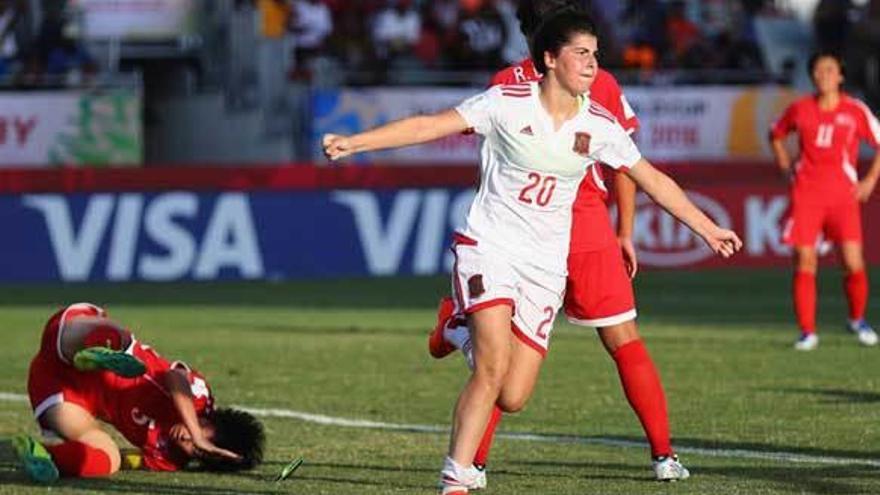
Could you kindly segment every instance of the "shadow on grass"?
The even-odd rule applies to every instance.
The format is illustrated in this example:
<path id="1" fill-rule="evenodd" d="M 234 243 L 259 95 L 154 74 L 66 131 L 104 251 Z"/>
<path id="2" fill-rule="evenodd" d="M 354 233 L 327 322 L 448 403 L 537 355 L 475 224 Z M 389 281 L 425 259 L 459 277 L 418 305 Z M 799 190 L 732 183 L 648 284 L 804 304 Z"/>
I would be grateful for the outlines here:
<path id="1" fill-rule="evenodd" d="M 750 442 L 708 440 L 690 437 L 675 437 L 672 442 L 679 450 L 696 449 L 711 451 L 717 451 L 713 457 L 730 459 L 737 458 L 749 458 L 758 459 L 758 455 L 751 455 L 751 453 L 770 455 L 776 454 L 828 458 L 833 459 L 841 464 L 850 466 L 875 464 L 880 462 L 879 458 L 862 450 L 831 449 Z M 634 446 L 643 445 L 648 449 L 644 437 L 628 436 L 603 436 L 597 438 L 630 443 Z M 791 462 L 782 460 L 767 460 L 764 462 Z M 880 475 L 880 467 L 873 467 L 874 471 Z M 588 444 L 593 437 L 583 437 Z M 704 455 L 698 452 L 693 455 Z M 730 455 L 722 455 L 727 451 Z"/>
<path id="2" fill-rule="evenodd" d="M 776 485 L 781 490 L 796 493 L 825 493 L 829 494 L 876 493 L 880 488 L 880 479 L 876 468 L 868 466 L 819 466 L 807 464 L 779 464 L 755 466 L 732 465 L 728 466 L 705 466 L 692 461 L 685 463 L 691 472 L 692 480 L 683 483 L 698 483 L 701 477 L 710 476 L 749 481 L 760 481 Z M 508 461 L 508 464 L 528 466 L 531 473 L 544 477 L 544 470 L 575 469 L 583 472 L 582 477 L 593 480 L 597 479 L 642 481 L 648 484 L 656 484 L 644 465 L 613 462 L 579 462 L 537 461 L 530 459 Z M 625 473 L 620 476 L 605 474 L 610 471 Z M 872 483 L 877 483 L 876 487 L 865 487 Z M 724 491 L 719 486 L 719 494 Z"/>
<path id="3" fill-rule="evenodd" d="M 306 464 L 293 477 L 282 482 L 274 482 L 273 477 L 261 472 L 224 473 L 220 474 L 201 471 L 189 471 L 183 474 L 153 473 L 141 472 L 137 475 L 149 477 L 149 481 L 126 479 L 126 472 L 108 478 L 86 479 L 63 479 L 52 485 L 52 489 L 68 493 L 78 491 L 86 491 L 104 493 L 157 493 L 173 495 L 236 495 L 240 494 L 265 495 L 290 492 L 300 482 L 317 482 L 356 487 L 384 487 L 397 490 L 424 490 L 430 488 L 429 484 L 421 485 L 395 482 L 387 479 L 378 479 L 370 475 L 370 471 L 382 471 L 392 473 L 416 472 L 421 471 L 434 473 L 434 469 L 407 469 L 389 466 L 363 466 L 327 463 Z M 23 490 L 42 491 L 41 486 L 30 482 L 19 468 L 17 459 L 8 439 L 1 439 L 0 444 L 0 486 L 19 487 Z M 254 488 L 243 486 L 233 486 L 228 481 L 235 478 L 257 483 L 266 483 L 266 488 Z M 180 478 L 190 475 L 211 476 L 213 481 L 209 484 L 203 479 L 195 479 L 190 484 Z M 309 473 L 309 467 L 331 469 L 339 476 Z M 269 462 L 268 466 L 285 464 Z"/>
<path id="4" fill-rule="evenodd" d="M 323 468 L 343 472 L 350 471 L 364 473 L 392 473 L 407 474 L 420 473 L 424 479 L 433 480 L 439 476 L 439 469 L 435 468 L 390 466 L 374 464 L 370 465 L 324 462 L 306 462 L 303 467 Z M 531 470 L 512 468 L 505 462 L 493 467 L 491 471 L 492 476 L 499 476 L 533 479 L 537 476 L 544 478 L 571 478 L 571 476 L 563 473 L 551 473 L 547 472 L 537 473 Z M 392 488 L 425 488 L 425 485 L 408 485 L 384 482 L 383 484 Z M 296 476 L 303 479 L 320 480 L 327 480 L 327 478 L 312 476 L 298 472 Z M 268 462 L 263 464 L 282 466 L 285 462 Z"/>
<path id="5" fill-rule="evenodd" d="M 773 392 L 780 392 L 786 394 L 811 395 L 823 397 L 822 404 L 828 404 L 855 403 L 863 403 L 867 404 L 880 403 L 880 393 L 872 392 L 837 389 L 820 389 L 798 388 L 786 388 L 782 389 L 766 389 Z"/>

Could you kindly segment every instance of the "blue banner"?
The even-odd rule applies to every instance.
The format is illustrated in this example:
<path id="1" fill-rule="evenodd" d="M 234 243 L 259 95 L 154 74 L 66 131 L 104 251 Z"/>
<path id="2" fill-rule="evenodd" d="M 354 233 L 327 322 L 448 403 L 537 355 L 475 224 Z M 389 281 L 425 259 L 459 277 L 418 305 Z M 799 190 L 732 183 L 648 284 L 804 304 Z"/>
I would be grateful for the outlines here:
<path id="1" fill-rule="evenodd" d="M 6 233 L 0 270 L 0 281 L 106 281 L 259 280 L 352 276 L 430 275 L 446 272 L 452 264 L 448 248 L 451 232 L 462 223 L 474 193 L 471 189 L 433 189 L 363 190 L 199 193 L 186 191 L 71 194 L 48 193 L 0 196 L 0 217 Z"/>

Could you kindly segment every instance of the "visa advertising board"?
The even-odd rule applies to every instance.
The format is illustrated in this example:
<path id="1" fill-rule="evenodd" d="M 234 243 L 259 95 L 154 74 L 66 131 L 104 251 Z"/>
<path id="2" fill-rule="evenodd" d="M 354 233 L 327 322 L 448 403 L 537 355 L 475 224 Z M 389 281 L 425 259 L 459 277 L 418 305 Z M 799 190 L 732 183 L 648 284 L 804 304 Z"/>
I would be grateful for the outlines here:
<path id="1" fill-rule="evenodd" d="M 431 275 L 449 272 L 453 260 L 448 249 L 452 232 L 462 224 L 473 196 L 476 170 L 466 167 L 390 167 L 334 169 L 300 166 L 274 169 L 224 169 L 215 173 L 198 168 L 182 173 L 180 169 L 66 170 L 67 180 L 47 182 L 44 171 L 28 180 L 27 172 L 0 174 L 0 218 L 6 231 L 0 275 L 2 281 L 99 281 L 270 280 L 328 277 Z M 692 200 L 721 225 L 735 229 L 746 243 L 743 251 L 730 261 L 719 260 L 687 229 L 642 195 L 638 196 L 634 238 L 643 268 L 676 268 L 789 266 L 790 250 L 781 240 L 789 204 L 784 184 L 744 172 L 745 181 L 716 180 L 700 166 L 668 168 L 683 183 Z M 880 263 L 880 229 L 865 229 L 867 255 L 872 264 Z M 880 222 L 880 201 L 874 199 L 864 207 L 864 223 Z M 158 186 L 164 173 L 166 186 Z"/>

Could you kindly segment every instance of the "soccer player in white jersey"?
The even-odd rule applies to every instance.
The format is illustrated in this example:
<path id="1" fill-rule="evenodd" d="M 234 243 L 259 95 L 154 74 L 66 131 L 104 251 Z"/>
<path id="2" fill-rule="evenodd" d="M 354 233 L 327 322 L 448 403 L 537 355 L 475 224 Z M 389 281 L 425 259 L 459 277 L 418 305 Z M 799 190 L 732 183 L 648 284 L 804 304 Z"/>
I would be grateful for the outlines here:
<path id="1" fill-rule="evenodd" d="M 506 412 L 520 411 L 532 393 L 564 291 L 572 206 L 580 180 L 597 161 L 624 171 L 660 205 L 691 228 L 720 256 L 731 257 L 743 244 L 734 232 L 721 228 L 692 204 L 676 183 L 643 159 L 629 136 L 609 113 L 584 97 L 596 75 L 598 41 L 595 27 L 587 16 L 568 13 L 548 20 L 534 38 L 535 65 L 545 76 L 541 82 L 494 87 L 453 108 L 436 114 L 411 117 L 353 136 L 325 135 L 323 141 L 325 155 L 334 161 L 361 152 L 423 143 L 474 128 L 487 142 L 481 157 L 481 184 L 467 216 L 466 227 L 456 234 L 453 249 L 456 259 L 452 279 L 457 308 L 467 314 L 473 342 L 474 368 L 455 405 L 449 450 L 441 474 L 442 495 L 466 495 L 473 473 L 471 467 L 483 430 L 496 403 Z"/>

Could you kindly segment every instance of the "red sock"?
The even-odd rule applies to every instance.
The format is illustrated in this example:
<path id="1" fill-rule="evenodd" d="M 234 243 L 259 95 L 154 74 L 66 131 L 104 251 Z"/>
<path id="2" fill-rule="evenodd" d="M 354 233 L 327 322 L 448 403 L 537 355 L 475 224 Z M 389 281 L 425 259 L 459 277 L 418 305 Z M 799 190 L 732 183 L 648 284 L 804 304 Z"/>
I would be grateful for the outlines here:
<path id="1" fill-rule="evenodd" d="M 96 327 L 88 333 L 84 339 L 84 348 L 95 347 L 104 347 L 116 350 L 123 350 L 123 346 L 127 338 L 128 332 L 109 325 L 101 325 Z"/>
<path id="2" fill-rule="evenodd" d="M 502 417 L 502 410 L 496 405 L 494 407 L 488 423 L 475 455 L 473 465 L 484 466 L 488 463 L 487 462 L 490 450 L 493 442 L 496 429 Z"/>
<path id="3" fill-rule="evenodd" d="M 869 289 L 868 278 L 865 271 L 861 271 L 856 273 L 848 274 L 844 280 L 844 287 L 848 303 L 850 320 L 858 320 L 864 318 Z"/>
<path id="4" fill-rule="evenodd" d="M 652 456 L 663 456 L 672 454 L 669 425 L 666 401 L 659 375 L 642 340 L 635 340 L 620 347 L 613 353 L 624 392 L 632 408 L 640 420 L 651 447 Z"/>
<path id="5" fill-rule="evenodd" d="M 815 332 L 816 326 L 816 277 L 814 273 L 800 271 L 794 273 L 792 293 L 794 304 L 794 309 L 798 325 L 803 333 L 811 333 Z"/>
<path id="6" fill-rule="evenodd" d="M 103 451 L 80 442 L 68 441 L 58 445 L 46 447 L 50 454 L 61 475 L 68 477 L 99 477 L 111 475 L 111 460 L 107 453 Z"/>

